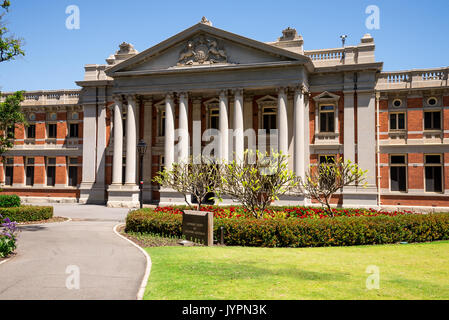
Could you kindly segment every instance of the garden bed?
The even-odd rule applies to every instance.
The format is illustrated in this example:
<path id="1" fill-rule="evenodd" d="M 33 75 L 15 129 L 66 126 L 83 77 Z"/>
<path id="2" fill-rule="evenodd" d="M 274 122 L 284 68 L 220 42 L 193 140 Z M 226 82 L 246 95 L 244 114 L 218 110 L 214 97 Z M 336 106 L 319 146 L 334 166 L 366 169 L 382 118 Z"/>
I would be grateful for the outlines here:
<path id="1" fill-rule="evenodd" d="M 267 210 L 262 219 L 256 219 L 239 207 L 206 207 L 202 210 L 214 212 L 214 236 L 218 240 L 220 227 L 223 227 L 225 245 L 237 246 L 290 247 L 350 246 L 355 245 L 386 244 L 404 242 L 423 242 L 449 239 L 449 214 L 445 213 L 424 215 L 407 212 L 385 212 L 372 210 L 352 209 L 337 210 L 334 218 L 328 217 L 323 210 L 316 208 L 306 208 L 278 207 Z M 182 207 L 164 207 L 153 209 L 143 209 L 130 212 L 126 221 L 126 232 L 146 233 L 178 238 L 182 238 Z"/>

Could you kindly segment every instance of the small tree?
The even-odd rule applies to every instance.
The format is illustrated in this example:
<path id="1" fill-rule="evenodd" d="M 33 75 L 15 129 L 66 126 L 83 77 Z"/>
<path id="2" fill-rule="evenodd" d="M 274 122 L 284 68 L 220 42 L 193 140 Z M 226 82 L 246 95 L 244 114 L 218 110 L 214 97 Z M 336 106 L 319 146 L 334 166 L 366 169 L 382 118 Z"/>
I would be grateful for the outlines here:
<path id="1" fill-rule="evenodd" d="M 17 124 L 26 124 L 26 120 L 23 113 L 21 111 L 20 103 L 24 100 L 23 95 L 23 91 L 19 91 L 11 95 L 6 96 L 5 102 L 0 103 L 0 156 L 4 154 L 7 150 L 13 147 L 14 129 Z"/>
<path id="2" fill-rule="evenodd" d="M 306 174 L 304 181 L 301 182 L 300 187 L 300 192 L 304 194 L 307 198 L 318 201 L 326 210 L 332 218 L 334 215 L 330 203 L 333 196 L 337 191 L 341 190 L 346 186 L 356 183 L 365 187 L 366 185 L 366 175 L 367 171 L 362 171 L 357 165 L 348 160 L 344 161 L 341 157 L 331 161 L 326 156 L 326 163 L 322 163 L 317 167 L 311 167 Z"/>
<path id="3" fill-rule="evenodd" d="M 184 195 L 185 202 L 192 208 L 192 204 L 187 199 L 188 194 L 194 196 L 198 202 L 197 209 L 201 210 L 203 204 L 206 200 L 207 195 L 215 191 L 219 183 L 219 172 L 218 165 L 207 159 L 201 156 L 200 156 L 193 161 L 192 156 L 187 163 L 174 163 L 171 170 L 164 170 L 158 173 L 156 177 L 152 180 L 161 185 L 161 187 L 172 189 Z"/>
<path id="4" fill-rule="evenodd" d="M 23 43 L 22 45 L 22 40 L 9 35 L 9 31 L 5 24 L 1 21 L 5 13 L 0 13 L 0 62 L 9 61 L 14 59 L 18 56 L 24 56 L 25 54 L 22 49 Z M 7 12 L 11 4 L 9 0 L 0 0 L 0 7 Z"/>
<path id="5" fill-rule="evenodd" d="M 240 203 L 257 218 L 261 218 L 266 208 L 275 200 L 279 200 L 279 196 L 284 195 L 295 187 L 298 183 L 294 174 L 288 170 L 288 161 L 285 155 L 273 152 L 271 155 L 257 151 L 246 150 L 242 163 L 234 161 L 221 165 L 221 182 L 217 198 L 221 199 L 223 195 L 228 195 L 235 201 Z"/>

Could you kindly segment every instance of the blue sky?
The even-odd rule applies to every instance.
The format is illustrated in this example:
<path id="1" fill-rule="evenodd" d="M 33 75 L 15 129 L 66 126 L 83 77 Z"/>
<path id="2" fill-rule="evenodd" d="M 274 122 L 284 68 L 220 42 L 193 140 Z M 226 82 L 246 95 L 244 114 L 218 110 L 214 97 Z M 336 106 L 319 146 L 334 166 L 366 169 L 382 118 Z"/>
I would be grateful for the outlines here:
<path id="1" fill-rule="evenodd" d="M 199 22 L 203 15 L 210 19 L 216 27 L 260 41 L 273 41 L 281 35 L 281 30 L 289 26 L 296 28 L 304 38 L 306 50 L 339 47 L 341 43 L 339 35 L 348 34 L 347 44 L 351 45 L 359 43 L 361 37 L 368 32 L 373 35 L 376 45 L 376 60 L 384 62 L 384 71 L 449 66 L 449 23 L 447 19 L 449 4 L 447 0 L 416 1 L 394 0 L 387 1 L 341 0 L 278 1 L 268 0 L 180 1 L 126 0 L 13 0 L 10 12 L 5 18 L 14 34 L 24 39 L 26 56 L 17 60 L 0 64 L 0 87 L 1 91 L 77 88 L 75 81 L 83 79 L 84 64 L 103 64 L 108 56 L 116 51 L 122 41 L 131 42 L 137 50 L 142 51 Z M 368 30 L 364 24 L 368 15 L 364 11 L 368 5 L 377 5 L 380 10 L 380 30 Z M 68 5 L 77 5 L 80 9 L 80 30 L 68 30 L 65 25 L 67 16 L 65 12 Z"/>

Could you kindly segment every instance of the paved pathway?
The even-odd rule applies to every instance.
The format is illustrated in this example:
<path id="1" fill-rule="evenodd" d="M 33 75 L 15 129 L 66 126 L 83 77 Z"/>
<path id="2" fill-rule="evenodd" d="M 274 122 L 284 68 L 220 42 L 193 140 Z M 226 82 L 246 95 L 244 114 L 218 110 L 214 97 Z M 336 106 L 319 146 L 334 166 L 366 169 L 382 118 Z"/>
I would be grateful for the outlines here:
<path id="1" fill-rule="evenodd" d="M 145 271 L 146 261 L 142 253 L 130 243 L 116 235 L 113 231 L 113 226 L 125 220 L 128 209 L 110 209 L 100 206 L 74 205 L 55 205 L 55 216 L 71 217 L 74 221 L 48 224 L 23 226 L 19 235 L 17 255 L 7 262 L 0 265 L 0 300 L 9 299 L 135 299 Z M 73 265 L 79 267 L 80 273 L 80 288 L 69 290 L 66 286 L 66 280 L 71 274 L 66 274 L 66 268 Z"/>

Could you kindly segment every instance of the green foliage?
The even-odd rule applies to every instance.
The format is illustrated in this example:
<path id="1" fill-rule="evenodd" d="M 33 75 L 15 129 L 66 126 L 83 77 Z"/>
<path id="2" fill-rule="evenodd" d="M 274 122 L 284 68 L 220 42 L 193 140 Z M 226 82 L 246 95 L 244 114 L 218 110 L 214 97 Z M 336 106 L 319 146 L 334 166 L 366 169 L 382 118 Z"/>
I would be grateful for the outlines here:
<path id="1" fill-rule="evenodd" d="M 21 207 L 4 208 L 0 208 L 0 213 L 3 217 L 8 218 L 12 221 L 19 222 L 23 222 L 36 221 L 47 220 L 53 217 L 53 207 L 49 206 L 19 206 Z"/>
<path id="2" fill-rule="evenodd" d="M 255 153 L 250 150 L 246 150 L 242 162 L 233 161 L 227 164 L 223 164 L 220 171 L 221 183 L 217 192 L 217 198 L 221 199 L 223 195 L 229 196 L 235 201 L 240 203 L 257 218 L 261 218 L 264 211 L 271 203 L 290 191 L 298 184 L 296 176 L 288 168 L 288 157 L 280 153 L 271 152 L 271 154 L 261 152 L 257 150 Z"/>
<path id="3" fill-rule="evenodd" d="M 7 129 L 14 129 L 17 124 L 27 124 L 24 114 L 21 112 L 21 108 L 20 104 L 24 99 L 23 95 L 24 91 L 18 91 L 11 95 L 6 96 L 5 102 L 0 103 L 0 156 L 9 149 L 13 147 L 13 142 L 14 134 Z"/>
<path id="4" fill-rule="evenodd" d="M 332 219 L 267 219 L 220 219 L 214 218 L 214 230 L 216 240 L 220 237 L 219 231 L 220 227 L 224 227 L 224 240 L 226 245 L 233 246 L 282 247 L 313 247 L 388 244 L 403 242 L 414 243 L 449 239 L 449 214 L 444 212 L 439 214 L 412 214 L 393 216 L 359 217 L 336 217 Z M 126 232 L 132 232 L 153 233 L 167 236 L 182 237 L 182 215 L 155 212 L 151 209 L 131 211 L 126 220 Z"/>
<path id="5" fill-rule="evenodd" d="M 315 200 L 322 204 L 323 207 L 327 208 L 328 213 L 333 217 L 333 212 L 330 203 L 333 196 L 337 191 L 342 191 L 344 187 L 356 184 L 360 186 L 366 187 L 366 176 L 367 172 L 360 169 L 357 164 L 352 163 L 349 159 L 345 161 L 341 158 L 333 159 L 326 157 L 326 163 L 320 163 L 316 168 L 311 166 L 305 177 L 304 181 L 299 186 L 299 192 L 307 197 L 307 198 Z"/>
<path id="6" fill-rule="evenodd" d="M 0 208 L 1 208 L 20 207 L 21 203 L 20 197 L 16 195 L 0 195 Z"/>
<path id="7" fill-rule="evenodd" d="M 3 12 L 0 16 L 0 62 L 9 61 L 14 59 L 18 56 L 24 56 L 25 54 L 22 49 L 23 43 L 22 45 L 22 40 L 9 35 L 9 30 L 1 20 L 5 14 Z M 3 0 L 3 2 L 0 6 L 8 12 L 10 5 L 10 0 Z"/>
<path id="8" fill-rule="evenodd" d="M 184 195 L 185 202 L 192 208 L 192 204 L 188 201 L 187 196 L 191 195 L 195 197 L 198 203 L 198 209 L 201 209 L 203 203 L 207 200 L 207 196 L 211 193 L 215 191 L 219 183 L 219 167 L 208 159 L 202 156 L 196 158 L 190 157 L 188 163 L 174 163 L 170 170 L 165 169 L 157 174 L 157 175 L 153 180 L 164 188 L 168 188 L 176 191 Z"/>
<path id="9" fill-rule="evenodd" d="M 16 248 L 16 240 L 13 238 L 8 237 L 4 236 L 0 236 L 0 258 L 2 258 L 6 257 L 13 252 Z"/>

